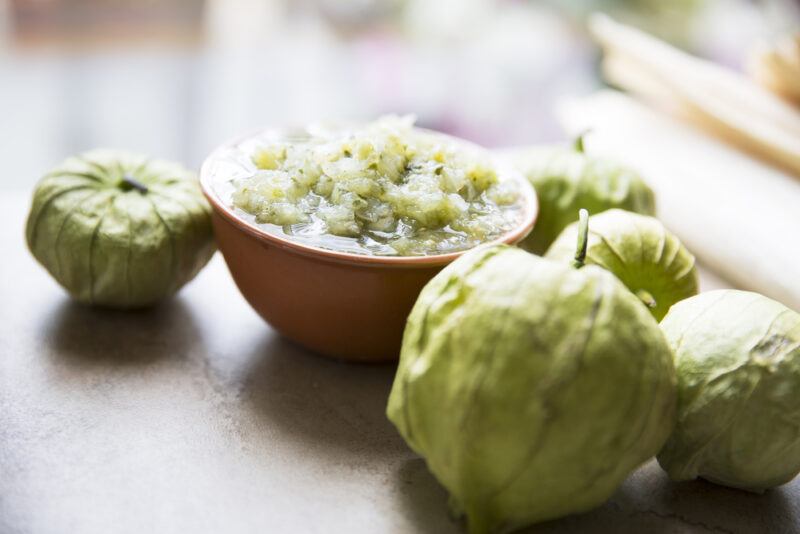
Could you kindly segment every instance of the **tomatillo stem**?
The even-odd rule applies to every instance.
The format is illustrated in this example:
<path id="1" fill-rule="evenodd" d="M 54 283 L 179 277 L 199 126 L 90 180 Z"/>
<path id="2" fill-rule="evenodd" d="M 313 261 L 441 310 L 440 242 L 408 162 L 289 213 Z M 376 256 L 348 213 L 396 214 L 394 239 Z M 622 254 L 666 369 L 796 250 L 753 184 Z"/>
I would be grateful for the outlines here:
<path id="1" fill-rule="evenodd" d="M 137 180 L 131 176 L 126 174 L 121 179 L 121 183 L 125 190 L 135 189 L 141 193 L 148 193 L 148 187 L 141 182 Z"/>
<path id="2" fill-rule="evenodd" d="M 588 239 L 588 225 L 589 215 L 587 209 L 579 209 L 579 217 L 577 241 L 577 246 L 574 258 L 573 265 L 574 268 L 579 269 L 584 266 L 587 251 Z"/>
<path id="3" fill-rule="evenodd" d="M 585 136 L 592 130 L 588 129 L 581 132 L 575 139 L 573 143 L 573 147 L 575 151 L 581 153 L 585 153 L 585 149 L 584 140 Z"/>
<path id="4" fill-rule="evenodd" d="M 648 291 L 643 289 L 639 289 L 636 293 L 636 295 L 648 308 L 652 308 L 656 307 L 657 303 L 654 297 Z"/>

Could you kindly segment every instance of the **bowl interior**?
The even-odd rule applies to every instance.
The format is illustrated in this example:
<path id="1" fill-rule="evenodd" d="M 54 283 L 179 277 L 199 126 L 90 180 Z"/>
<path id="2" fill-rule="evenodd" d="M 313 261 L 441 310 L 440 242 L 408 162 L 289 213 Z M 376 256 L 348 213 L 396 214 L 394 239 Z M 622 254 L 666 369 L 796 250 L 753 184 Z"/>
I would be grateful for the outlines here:
<path id="1" fill-rule="evenodd" d="M 233 208 L 232 197 L 236 181 L 250 176 L 258 170 L 250 157 L 257 149 L 271 142 L 302 141 L 318 135 L 328 135 L 341 130 L 342 126 L 315 125 L 305 128 L 277 128 L 263 129 L 236 138 L 220 146 L 210 154 L 201 168 L 200 181 L 203 192 L 217 212 L 245 232 L 278 246 L 302 254 L 328 259 L 332 261 L 359 264 L 421 266 L 445 265 L 466 252 L 462 250 L 443 254 L 419 256 L 379 256 L 347 251 L 344 242 L 341 249 L 325 248 L 304 242 L 276 231 L 269 231 L 254 221 L 254 217 Z M 538 202 L 532 186 L 520 173 L 509 164 L 501 160 L 495 160 L 500 180 L 513 180 L 517 182 L 522 196 L 519 222 L 514 228 L 488 243 L 503 243 L 514 244 L 520 241 L 531 231 L 538 213 Z M 484 150 L 476 145 L 441 133 L 422 129 L 415 129 L 451 142 L 455 142 L 473 150 Z"/>

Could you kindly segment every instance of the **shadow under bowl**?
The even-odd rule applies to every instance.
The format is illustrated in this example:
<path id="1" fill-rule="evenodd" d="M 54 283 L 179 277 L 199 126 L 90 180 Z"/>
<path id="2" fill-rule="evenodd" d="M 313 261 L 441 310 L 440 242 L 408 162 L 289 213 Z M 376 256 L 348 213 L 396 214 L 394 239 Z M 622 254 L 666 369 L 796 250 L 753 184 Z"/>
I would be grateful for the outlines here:
<path id="1" fill-rule="evenodd" d="M 200 175 L 201 186 L 213 209 L 212 221 L 218 246 L 239 289 L 248 302 L 270 325 L 287 338 L 317 353 L 347 361 L 378 362 L 393 361 L 398 358 L 406 319 L 424 285 L 444 267 L 467 251 L 427 256 L 369 256 L 314 247 L 262 229 L 237 215 L 215 185 L 215 160 L 229 158 L 232 147 L 237 146 L 253 135 L 234 140 L 219 147 L 204 162 Z M 490 243 L 517 244 L 532 230 L 538 211 L 538 203 L 532 186 L 512 168 L 504 169 L 505 178 L 519 181 L 524 199 L 519 225 Z"/>

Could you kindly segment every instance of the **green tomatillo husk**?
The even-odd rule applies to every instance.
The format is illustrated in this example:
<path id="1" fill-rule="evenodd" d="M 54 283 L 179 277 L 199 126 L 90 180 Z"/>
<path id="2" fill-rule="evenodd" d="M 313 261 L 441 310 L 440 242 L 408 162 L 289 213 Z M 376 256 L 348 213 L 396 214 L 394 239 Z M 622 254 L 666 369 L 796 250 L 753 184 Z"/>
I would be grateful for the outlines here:
<path id="1" fill-rule="evenodd" d="M 680 481 L 699 477 L 723 485 L 759 492 L 789 482 L 800 472 L 800 314 L 775 301 L 756 293 L 734 290 L 718 290 L 700 294 L 676 304 L 662 321 L 661 327 L 675 354 L 678 379 L 678 412 L 676 428 L 656 459 L 672 479 Z"/>
<path id="2" fill-rule="evenodd" d="M 612 209 L 591 217 L 587 236 L 585 263 L 601 266 L 611 272 L 649 308 L 656 320 L 661 320 L 673 304 L 698 293 L 698 276 L 694 257 L 673 233 L 655 218 L 617 209 Z M 580 228 L 578 222 L 567 227 L 547 251 L 546 258 L 565 262 L 572 259 Z"/>
<path id="3" fill-rule="evenodd" d="M 26 229 L 27 244 L 34 256 L 72 297 L 83 303 L 119 308 L 136 308 L 150 305 L 174 293 L 197 274 L 213 255 L 215 247 L 211 225 L 211 209 L 202 194 L 194 173 L 177 164 L 143 157 L 120 151 L 96 150 L 66 160 L 42 179 L 36 187 Z"/>
<path id="4" fill-rule="evenodd" d="M 471 533 L 499 532 L 591 509 L 606 501 L 630 472 L 658 451 L 674 425 L 675 381 L 672 354 L 655 320 L 634 296 L 610 273 L 591 264 L 578 269 L 506 246 L 476 248 L 446 267 L 425 287 L 408 318 L 399 365 L 386 413 L 410 446 L 425 458 L 428 467 L 449 492 L 454 510 L 465 515 Z"/>
<path id="5" fill-rule="evenodd" d="M 555 147 L 540 147 L 515 151 L 508 156 L 512 162 L 527 178 L 536 190 L 539 201 L 539 214 L 533 231 L 519 246 L 535 254 L 543 254 L 564 228 L 577 220 L 578 209 L 584 208 L 594 215 L 614 207 L 647 215 L 655 215 L 655 195 L 642 178 L 633 170 L 614 161 L 589 155 L 584 152 L 583 138 L 579 137 L 572 148 Z"/>

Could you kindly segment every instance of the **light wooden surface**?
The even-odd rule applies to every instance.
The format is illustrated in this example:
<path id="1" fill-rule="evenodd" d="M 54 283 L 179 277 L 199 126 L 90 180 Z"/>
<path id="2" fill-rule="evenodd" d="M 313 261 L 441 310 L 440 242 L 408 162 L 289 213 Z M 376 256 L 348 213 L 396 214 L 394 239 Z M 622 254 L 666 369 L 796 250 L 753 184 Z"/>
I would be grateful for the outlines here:
<path id="1" fill-rule="evenodd" d="M 0 532 L 6 534 L 249 533 L 253 532 L 458 533 L 464 529 L 448 517 L 445 494 L 425 468 L 424 462 L 408 449 L 383 414 L 394 366 L 356 366 L 330 361 L 305 352 L 280 339 L 247 306 L 232 283 L 220 256 L 176 299 L 148 312 L 126 313 L 92 310 L 71 303 L 26 251 L 22 231 L 29 196 L 0 192 L 0 509 Z M 653 461 L 635 473 L 606 505 L 591 513 L 543 525 L 531 533 L 787 533 L 800 531 L 800 481 L 759 496 L 699 482 L 672 484 Z M 725 284 L 706 275 L 705 287 Z"/>

